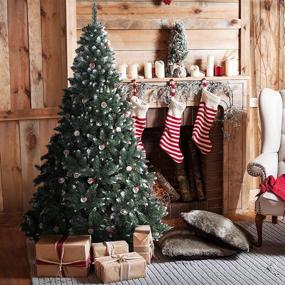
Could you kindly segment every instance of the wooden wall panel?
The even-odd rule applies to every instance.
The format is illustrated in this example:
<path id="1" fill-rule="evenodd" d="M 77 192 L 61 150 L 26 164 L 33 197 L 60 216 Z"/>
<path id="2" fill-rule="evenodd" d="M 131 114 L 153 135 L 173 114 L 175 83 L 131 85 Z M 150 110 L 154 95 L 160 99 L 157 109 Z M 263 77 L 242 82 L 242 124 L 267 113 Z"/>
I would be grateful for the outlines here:
<path id="1" fill-rule="evenodd" d="M 59 105 L 63 94 L 62 90 L 66 87 L 67 70 L 66 49 L 65 5 L 65 0 L 52 1 L 48 0 L 41 0 L 41 16 L 42 37 L 43 59 L 44 94 L 44 107 L 51 107 Z"/>
<path id="2" fill-rule="evenodd" d="M 41 19 L 40 0 L 28 0 L 28 19 L 29 41 L 29 46 L 30 68 L 30 73 L 31 95 L 31 108 L 43 108 L 44 106 L 43 74 L 42 53 L 42 42 L 41 25 L 38 23 L 41 23 Z"/>
<path id="3" fill-rule="evenodd" d="M 34 165 L 39 165 L 40 162 L 39 145 L 38 146 L 40 136 L 39 131 L 39 121 L 35 120 L 30 120 L 28 121 L 20 121 L 20 140 L 21 160 L 22 178 L 23 200 L 23 209 L 27 210 L 30 200 L 34 191 L 33 183 L 33 179 L 35 178 L 38 173 Z"/>
<path id="4" fill-rule="evenodd" d="M 10 87 L 10 76 L 9 57 L 8 34 L 8 13 L 7 0 L 0 0 L 0 42 L 0 60 L 1 64 L 0 73 L 0 110 L 10 110 L 11 106 Z"/>
<path id="5" fill-rule="evenodd" d="M 239 59 L 239 36 L 242 23 L 239 17 L 239 1 L 175 1 L 169 6 L 162 4 L 155 4 L 151 1 L 101 1 L 98 1 L 98 18 L 105 24 L 108 31 L 112 47 L 115 51 L 116 55 L 117 64 L 125 63 L 127 64 L 138 63 L 141 67 L 145 61 L 149 61 L 153 62 L 158 59 L 166 60 L 169 36 L 169 28 L 175 20 L 180 20 L 185 24 L 189 46 L 189 55 L 186 61 L 188 65 L 195 64 L 199 64 L 204 70 L 206 65 L 207 55 L 215 55 L 217 64 L 222 64 L 228 56 L 234 55 Z M 91 17 L 91 9 L 92 1 L 79 1 L 77 3 L 77 38 L 81 33 L 81 28 L 89 22 Z"/>
<path id="6" fill-rule="evenodd" d="M 112 48 L 115 50 L 136 50 L 140 51 L 159 50 L 168 50 L 169 30 L 143 30 L 109 30 L 109 38 L 111 42 Z M 214 33 L 213 30 L 187 30 L 186 32 L 189 43 L 189 49 L 197 50 L 238 49 L 239 47 L 239 34 L 238 30 L 216 30 Z"/>
<path id="7" fill-rule="evenodd" d="M 12 0 L 8 0 L 8 33 L 9 43 L 10 63 L 10 67 L 11 109 L 14 110 L 25 110 L 30 109 L 30 89 L 29 66 L 29 46 L 28 41 L 27 10 L 27 1 Z"/>
<path id="8" fill-rule="evenodd" d="M 73 63 L 76 54 L 75 50 L 77 46 L 76 29 L 76 17 L 77 19 L 76 10 L 76 0 L 66 0 L 66 19 L 68 19 L 67 23 L 66 24 L 66 42 L 68 43 L 67 48 L 67 72 L 68 78 L 71 78 L 73 74 L 71 67 Z"/>
<path id="9" fill-rule="evenodd" d="M 17 212 L 22 211 L 22 201 L 23 197 L 22 188 L 22 181 L 21 162 L 20 149 L 19 126 L 19 122 L 0 122 L 0 133 L 2 136 L 0 142 L 1 169 L 2 181 L 3 211 Z M 3 138 L 3 134 L 5 134 L 5 139 Z"/>
<path id="10" fill-rule="evenodd" d="M 177 0 L 168 6 L 163 4 L 157 5 L 152 1 L 138 1 L 134 0 L 126 1 L 119 1 L 99 0 L 98 3 L 98 8 L 99 14 L 104 20 L 104 17 L 110 17 L 110 15 L 115 15 L 118 17 L 127 17 L 135 20 L 139 17 L 146 19 L 176 18 L 181 19 L 188 17 L 199 19 L 200 18 L 207 18 L 218 19 L 225 18 L 225 16 L 230 19 L 233 18 L 238 18 L 239 12 L 239 3 L 236 1 L 227 1 L 226 3 L 221 1 L 181 1 Z M 79 21 L 82 22 L 81 18 L 87 20 L 90 18 L 92 1 L 82 1 L 78 1 L 78 13 Z"/>

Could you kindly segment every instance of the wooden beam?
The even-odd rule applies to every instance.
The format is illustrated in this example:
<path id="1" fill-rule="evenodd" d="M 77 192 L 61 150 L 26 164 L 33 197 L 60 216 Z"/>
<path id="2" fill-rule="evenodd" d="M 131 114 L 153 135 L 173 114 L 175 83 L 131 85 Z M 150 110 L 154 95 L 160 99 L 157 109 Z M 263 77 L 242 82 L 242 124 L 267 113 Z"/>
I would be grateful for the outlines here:
<path id="1" fill-rule="evenodd" d="M 73 76 L 73 72 L 71 68 L 72 67 L 75 56 L 76 55 L 75 50 L 77 47 L 77 37 L 76 24 L 77 26 L 76 19 L 77 19 L 76 12 L 76 0 L 66 0 L 66 31 L 67 51 L 67 74 L 69 79 Z"/>
<path id="2" fill-rule="evenodd" d="M 250 73 L 250 9 L 251 5 L 250 0 L 240 0 L 240 17 L 242 22 L 242 26 L 240 34 L 240 71 L 242 75 L 249 75 Z"/>
<path id="3" fill-rule="evenodd" d="M 41 25 L 41 21 L 40 0 L 28 0 L 28 18 L 29 40 L 29 47 L 30 69 L 30 73 L 31 95 L 31 108 L 43 108 L 44 106 L 43 78 L 42 53 L 42 44 Z"/>
<path id="4" fill-rule="evenodd" d="M 1 64 L 0 73 L 0 111 L 5 110 L 11 110 L 10 84 L 10 76 L 9 57 L 8 34 L 8 15 L 7 0 L 0 0 L 0 42 L 0 60 Z"/>
<path id="5" fill-rule="evenodd" d="M 100 16 L 99 19 L 106 28 L 110 30 L 112 29 L 116 30 L 121 29 L 143 30 L 144 29 L 150 30 L 163 29 L 168 29 L 176 21 L 182 21 L 186 29 L 200 29 L 207 30 L 210 26 L 212 30 L 213 29 L 240 29 L 242 25 L 241 20 L 237 18 L 227 19 L 203 19 L 205 18 L 198 19 L 194 19 L 187 17 L 183 18 L 145 19 L 143 21 L 139 19 L 133 19 L 127 16 L 123 17 L 119 15 L 115 15 L 111 17 L 107 15 L 103 16 Z M 90 17 L 78 17 L 77 22 L 77 29 L 81 29 L 85 26 L 90 22 Z"/>
<path id="6" fill-rule="evenodd" d="M 39 120 L 46 119 L 59 118 L 58 111 L 59 113 L 59 108 L 55 107 L 51 107 L 51 108 L 40 109 L 22 110 L 11 112 L 12 111 L 4 112 L 0 112 L 0 122 L 3 121 L 14 121 L 29 120 L 33 120 L 37 119 Z"/>

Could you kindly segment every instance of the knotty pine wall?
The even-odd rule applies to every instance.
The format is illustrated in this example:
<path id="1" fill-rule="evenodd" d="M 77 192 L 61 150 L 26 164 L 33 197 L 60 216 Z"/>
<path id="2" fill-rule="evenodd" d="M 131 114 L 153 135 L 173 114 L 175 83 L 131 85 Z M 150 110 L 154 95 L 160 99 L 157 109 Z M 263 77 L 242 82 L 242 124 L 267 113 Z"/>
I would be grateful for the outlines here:
<path id="1" fill-rule="evenodd" d="M 32 180 L 38 174 L 33 165 L 40 162 L 40 156 L 45 153 L 47 144 L 57 122 L 57 107 L 61 100 L 62 90 L 67 84 L 66 76 L 71 73 L 67 68 L 70 64 L 74 55 L 74 31 L 77 27 L 77 37 L 80 33 L 80 28 L 86 24 L 90 17 L 90 1 L 62 0 L 0 0 L 0 176 L 0 212 L 16 213 L 27 209 L 31 194 L 34 190 Z M 183 20 L 186 25 L 190 49 L 188 62 L 204 66 L 208 54 L 214 54 L 220 63 L 228 54 L 239 56 L 242 74 L 256 74 L 256 80 L 251 81 L 255 96 L 261 87 L 266 86 L 278 88 L 283 85 L 283 53 L 279 51 L 279 47 L 283 47 L 284 41 L 278 39 L 283 30 L 283 7 L 278 0 L 189 0 L 174 0 L 171 6 L 159 5 L 157 0 L 140 0 L 118 1 L 98 0 L 99 17 L 107 27 L 112 45 L 116 52 L 118 63 L 141 63 L 166 58 L 168 35 L 167 29 L 160 29 L 161 25 L 166 26 L 176 19 Z M 251 21 L 251 48 L 249 44 L 249 25 Z M 257 152 L 258 140 L 255 145 L 251 147 L 251 151 Z M 256 120 L 256 109 L 251 115 Z M 77 21 L 74 19 L 77 12 Z"/>
<path id="2" fill-rule="evenodd" d="M 239 30 L 241 26 L 239 6 L 239 0 L 215 1 L 196 1 L 176 0 L 169 6 L 163 4 L 159 4 L 160 1 L 143 1 L 139 0 L 119 1 L 104 1 L 98 1 L 98 12 L 100 20 L 104 23 L 109 33 L 109 37 L 117 56 L 117 64 L 125 63 L 129 64 L 134 63 L 142 64 L 147 61 L 153 62 L 157 59 L 166 60 L 169 34 L 169 26 L 176 20 L 182 21 L 185 25 L 189 43 L 189 54 L 186 61 L 190 64 L 196 63 L 205 68 L 207 56 L 211 54 L 215 56 L 217 63 L 221 63 L 226 57 L 233 55 L 239 58 Z M 92 1 L 77 1 L 77 35 L 79 36 L 81 32 L 81 28 L 87 24 L 91 16 L 91 9 Z"/>

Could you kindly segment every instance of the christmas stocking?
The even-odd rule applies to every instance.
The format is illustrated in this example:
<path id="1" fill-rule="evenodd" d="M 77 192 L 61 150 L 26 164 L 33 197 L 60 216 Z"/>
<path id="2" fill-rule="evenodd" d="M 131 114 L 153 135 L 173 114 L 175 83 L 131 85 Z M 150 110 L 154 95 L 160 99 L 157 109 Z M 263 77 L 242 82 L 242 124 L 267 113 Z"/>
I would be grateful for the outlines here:
<path id="1" fill-rule="evenodd" d="M 177 163 L 182 163 L 184 158 L 179 146 L 180 134 L 180 128 L 182 119 L 181 118 L 183 113 L 186 106 L 184 103 L 176 101 L 172 96 L 166 120 L 165 128 L 162 137 L 160 141 L 160 147 Z"/>
<path id="2" fill-rule="evenodd" d="M 215 117 L 217 113 L 218 105 L 220 101 L 220 97 L 213 94 L 205 89 L 203 89 L 198 111 L 195 121 L 192 136 L 192 138 L 202 153 L 206 154 L 210 152 L 212 148 L 212 144 L 209 138 L 209 133 L 214 121 Z"/>
<path id="3" fill-rule="evenodd" d="M 135 133 L 135 137 L 137 138 L 138 142 L 138 148 L 144 151 L 144 147 L 142 143 L 142 136 L 143 132 L 146 127 L 146 114 L 148 110 L 149 106 L 149 105 L 137 97 L 135 96 L 134 95 L 131 99 L 131 102 L 133 106 L 133 113 L 132 117 L 134 121 Z"/>

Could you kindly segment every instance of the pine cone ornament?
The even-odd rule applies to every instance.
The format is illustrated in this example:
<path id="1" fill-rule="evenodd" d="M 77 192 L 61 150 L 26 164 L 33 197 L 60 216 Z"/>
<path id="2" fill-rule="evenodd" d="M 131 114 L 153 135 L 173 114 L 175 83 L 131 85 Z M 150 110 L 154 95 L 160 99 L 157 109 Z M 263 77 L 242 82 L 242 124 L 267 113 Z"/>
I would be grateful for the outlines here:
<path id="1" fill-rule="evenodd" d="M 170 5 L 172 2 L 172 0 L 163 0 L 163 1 L 166 5 Z"/>

